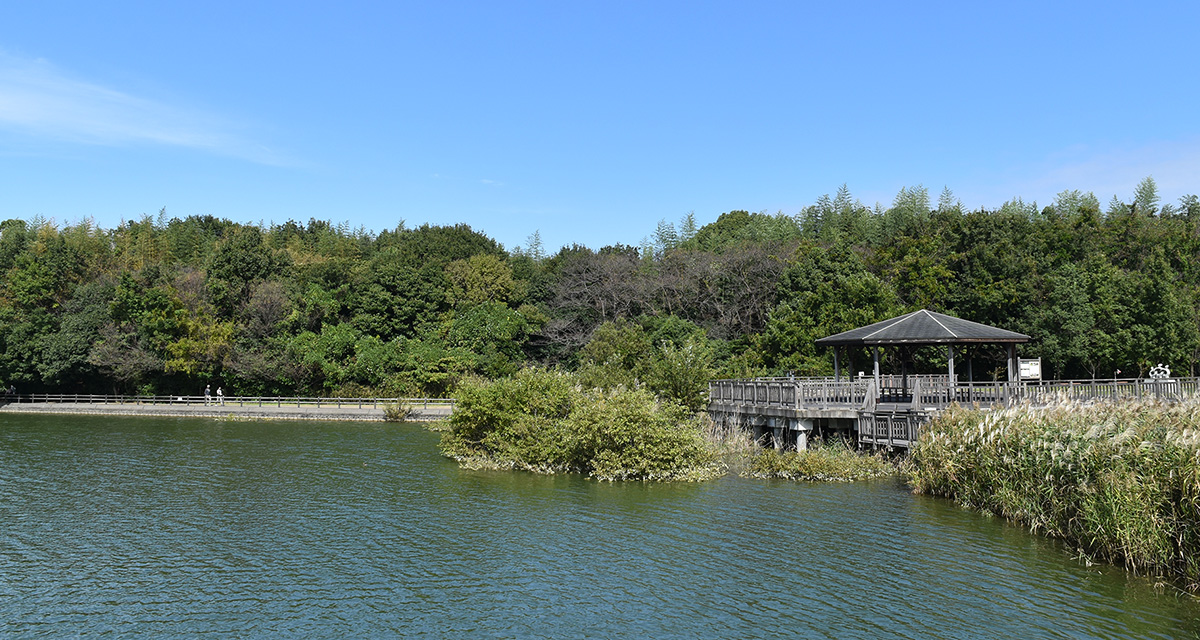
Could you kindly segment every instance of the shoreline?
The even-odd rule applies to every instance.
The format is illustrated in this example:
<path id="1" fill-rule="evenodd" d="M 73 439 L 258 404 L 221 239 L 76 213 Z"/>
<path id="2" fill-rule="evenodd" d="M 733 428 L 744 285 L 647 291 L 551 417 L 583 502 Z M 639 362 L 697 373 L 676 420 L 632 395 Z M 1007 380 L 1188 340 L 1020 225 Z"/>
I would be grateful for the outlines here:
<path id="1" fill-rule="evenodd" d="M 230 403 L 223 405 L 174 405 L 127 403 L 49 403 L 11 403 L 0 406 L 0 413 L 23 414 L 59 414 L 171 417 L 190 417 L 236 419 L 336 421 L 356 421 L 379 422 L 388 421 L 384 408 L 338 406 L 236 406 Z M 433 422 L 449 418 L 451 410 L 450 406 L 430 406 L 423 408 L 413 408 L 403 422 Z"/>

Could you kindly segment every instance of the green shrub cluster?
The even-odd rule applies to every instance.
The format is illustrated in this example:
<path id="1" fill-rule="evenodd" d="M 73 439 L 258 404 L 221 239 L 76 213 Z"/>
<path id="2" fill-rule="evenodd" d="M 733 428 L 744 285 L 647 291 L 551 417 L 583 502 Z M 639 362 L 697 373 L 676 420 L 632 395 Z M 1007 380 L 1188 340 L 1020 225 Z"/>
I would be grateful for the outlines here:
<path id="1" fill-rule="evenodd" d="M 953 410 L 942 413 L 926 428 L 911 455 L 911 480 L 917 492 L 950 497 L 964 505 L 1018 521 L 1041 533 L 1073 542 L 1085 554 L 1126 566 L 1130 570 L 1172 576 L 1194 591 L 1200 588 L 1200 404 L 1172 405 L 1132 403 L 1035 409 L 1026 407 L 1000 411 Z"/>
<path id="2" fill-rule="evenodd" d="M 578 472 L 603 480 L 643 479 L 648 480 L 701 479 L 719 474 L 715 452 L 703 435 L 703 418 L 674 403 L 657 398 L 646 389 L 619 387 L 608 390 L 582 387 L 575 376 L 561 371 L 526 368 L 511 377 L 494 381 L 476 379 L 463 382 L 456 395 L 457 405 L 441 444 L 443 453 L 464 463 L 531 470 L 545 473 Z"/>
<path id="3" fill-rule="evenodd" d="M 852 481 L 875 478 L 895 474 L 897 469 L 886 459 L 879 455 L 863 455 L 852 449 L 841 439 L 825 442 L 817 442 L 810 448 L 804 451 L 779 451 L 773 448 L 759 448 L 752 453 L 745 473 L 751 477 L 811 481 Z"/>

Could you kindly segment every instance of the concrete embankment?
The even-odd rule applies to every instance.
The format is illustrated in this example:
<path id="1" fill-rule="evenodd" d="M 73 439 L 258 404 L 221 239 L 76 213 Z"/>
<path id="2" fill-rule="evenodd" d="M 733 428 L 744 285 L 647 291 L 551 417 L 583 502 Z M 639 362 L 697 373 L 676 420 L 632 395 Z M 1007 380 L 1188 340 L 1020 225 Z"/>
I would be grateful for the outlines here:
<path id="1" fill-rule="evenodd" d="M 82 403 L 39 402 L 35 403 L 11 403 L 0 406 L 0 413 L 43 413 L 183 417 L 197 417 L 254 420 L 379 421 L 386 420 L 385 410 L 380 406 L 360 406 L 352 404 L 292 405 L 267 405 L 227 403 L 223 405 L 184 404 Z M 412 408 L 406 420 L 411 421 L 434 421 L 447 419 L 451 412 L 451 405 L 429 405 Z"/>

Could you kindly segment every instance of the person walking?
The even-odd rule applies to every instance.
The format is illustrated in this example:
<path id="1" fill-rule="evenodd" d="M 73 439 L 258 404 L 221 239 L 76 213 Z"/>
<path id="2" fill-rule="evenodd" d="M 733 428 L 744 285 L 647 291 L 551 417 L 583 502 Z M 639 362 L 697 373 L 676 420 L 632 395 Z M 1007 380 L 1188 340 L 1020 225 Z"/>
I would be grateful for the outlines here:
<path id="1" fill-rule="evenodd" d="M 211 386 L 207 384 L 204 392 L 205 400 L 205 405 L 208 406 L 211 400 Z"/>
<path id="2" fill-rule="evenodd" d="M 219 405 L 224 406 L 224 396 L 222 388 L 218 386 L 216 393 L 218 400 Z"/>

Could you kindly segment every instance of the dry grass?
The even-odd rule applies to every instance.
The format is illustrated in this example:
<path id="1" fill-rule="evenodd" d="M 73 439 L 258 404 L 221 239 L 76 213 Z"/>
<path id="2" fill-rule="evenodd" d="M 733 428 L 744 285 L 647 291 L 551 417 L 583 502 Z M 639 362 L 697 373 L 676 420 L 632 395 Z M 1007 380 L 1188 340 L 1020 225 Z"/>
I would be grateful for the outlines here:
<path id="1" fill-rule="evenodd" d="M 760 448 L 750 459 L 746 474 L 752 477 L 826 482 L 833 481 L 843 482 L 863 480 L 895 475 L 898 471 L 891 461 L 879 454 L 868 454 L 856 451 L 842 440 L 814 441 L 806 451 L 778 451 L 772 448 Z"/>

